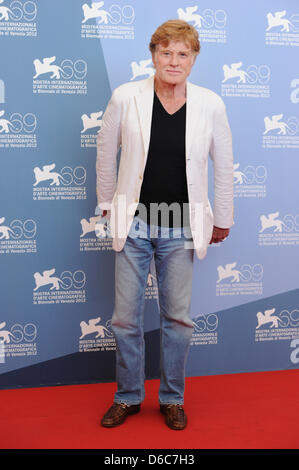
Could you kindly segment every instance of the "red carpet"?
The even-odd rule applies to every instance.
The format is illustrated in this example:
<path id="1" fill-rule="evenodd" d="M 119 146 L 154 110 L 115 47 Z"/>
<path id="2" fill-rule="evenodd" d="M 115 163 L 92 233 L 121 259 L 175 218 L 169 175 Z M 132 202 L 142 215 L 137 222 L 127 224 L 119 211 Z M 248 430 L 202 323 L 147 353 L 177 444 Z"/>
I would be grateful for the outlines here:
<path id="1" fill-rule="evenodd" d="M 115 384 L 100 384 L 65 386 L 0 391 L 1 404 L 0 423 L 0 449 L 7 449 L 253 449 L 299 449 L 299 402 L 298 398 L 299 382 L 298 369 L 287 371 L 265 372 L 186 378 L 185 409 L 189 422 L 185 431 L 173 431 L 167 428 L 157 406 L 158 380 L 146 381 L 146 397 L 140 413 L 128 418 L 126 422 L 117 428 L 107 429 L 101 427 L 99 423 L 101 417 L 112 402 Z"/>

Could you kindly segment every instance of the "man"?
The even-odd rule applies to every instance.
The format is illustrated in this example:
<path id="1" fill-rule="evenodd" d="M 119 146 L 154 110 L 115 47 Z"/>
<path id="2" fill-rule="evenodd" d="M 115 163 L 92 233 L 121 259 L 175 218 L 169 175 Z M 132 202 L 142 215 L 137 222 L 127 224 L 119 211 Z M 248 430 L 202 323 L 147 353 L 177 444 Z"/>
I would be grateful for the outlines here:
<path id="1" fill-rule="evenodd" d="M 97 172 L 97 188 L 98 204 L 110 221 L 115 257 L 115 306 L 112 319 L 112 327 L 116 342 L 116 376 L 118 387 L 113 403 L 101 421 L 103 427 L 112 427 L 123 423 L 128 416 L 137 413 L 144 398 L 144 347 L 143 324 L 144 293 L 151 259 L 154 255 L 157 278 L 161 323 L 161 371 L 159 395 L 160 411 L 165 415 L 166 423 L 171 429 L 183 430 L 188 422 L 184 410 L 185 368 L 193 326 L 189 311 L 191 299 L 193 256 L 195 250 L 199 260 L 205 257 L 209 243 L 217 243 L 225 239 L 233 222 L 233 160 L 231 135 L 224 104 L 221 98 L 212 91 L 194 85 L 187 81 L 200 47 L 197 30 L 183 20 L 169 20 L 158 27 L 151 39 L 150 48 L 156 76 L 145 80 L 124 84 L 115 90 L 106 110 L 98 137 Z M 208 199 L 208 154 L 214 163 L 214 215 Z M 117 175 L 117 151 L 121 145 L 121 156 Z"/>

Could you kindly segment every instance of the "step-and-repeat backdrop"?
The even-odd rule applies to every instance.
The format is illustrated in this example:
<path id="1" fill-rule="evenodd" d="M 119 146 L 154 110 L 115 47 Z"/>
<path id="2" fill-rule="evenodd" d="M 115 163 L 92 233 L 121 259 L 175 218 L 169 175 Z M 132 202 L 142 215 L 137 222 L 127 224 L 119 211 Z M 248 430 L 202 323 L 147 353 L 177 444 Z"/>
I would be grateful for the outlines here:
<path id="1" fill-rule="evenodd" d="M 188 376 L 299 368 L 299 300 L 298 277 L 299 225 L 298 187 L 299 149 L 299 3 L 293 0 L 274 0 L 243 2 L 232 0 L 107 0 L 95 2 L 88 0 L 0 0 L 0 33 L 1 55 L 0 84 L 0 306 L 0 388 L 115 381 L 115 343 L 111 328 L 114 298 L 114 254 L 105 225 L 101 239 L 95 236 L 96 208 L 95 176 L 96 140 L 103 113 L 114 88 L 125 82 L 143 79 L 155 73 L 148 48 L 151 35 L 159 24 L 171 18 L 185 19 L 198 29 L 202 48 L 189 80 L 221 95 L 226 105 L 233 135 L 235 162 L 235 222 L 230 236 L 223 244 L 210 247 L 205 261 L 195 259 L 191 310 L 195 328 L 187 368 Z M 152 262 L 145 294 L 146 374 L 148 378 L 159 377 L 159 311 L 155 268 Z M 210 167 L 210 195 L 213 199 L 213 177 Z"/>

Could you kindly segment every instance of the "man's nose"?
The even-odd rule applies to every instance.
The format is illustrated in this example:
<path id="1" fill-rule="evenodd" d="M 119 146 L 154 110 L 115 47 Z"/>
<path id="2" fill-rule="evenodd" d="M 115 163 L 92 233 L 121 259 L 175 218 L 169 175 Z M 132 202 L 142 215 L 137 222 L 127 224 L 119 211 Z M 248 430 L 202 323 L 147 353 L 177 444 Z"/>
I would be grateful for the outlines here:
<path id="1" fill-rule="evenodd" d="M 178 58 L 177 54 L 172 54 L 170 64 L 174 66 L 178 65 Z"/>

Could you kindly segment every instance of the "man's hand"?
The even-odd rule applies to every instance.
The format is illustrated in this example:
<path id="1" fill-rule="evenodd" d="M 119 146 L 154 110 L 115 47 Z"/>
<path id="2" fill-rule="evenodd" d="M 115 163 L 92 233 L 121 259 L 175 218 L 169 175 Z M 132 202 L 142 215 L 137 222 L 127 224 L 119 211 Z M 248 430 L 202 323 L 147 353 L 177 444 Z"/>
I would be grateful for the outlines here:
<path id="1" fill-rule="evenodd" d="M 218 243 L 221 242 L 227 238 L 229 234 L 230 229 L 228 228 L 221 228 L 214 226 L 213 229 L 212 237 L 210 243 L 210 244 L 214 243 Z"/>

